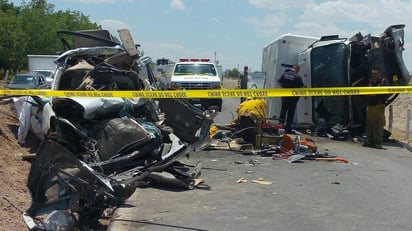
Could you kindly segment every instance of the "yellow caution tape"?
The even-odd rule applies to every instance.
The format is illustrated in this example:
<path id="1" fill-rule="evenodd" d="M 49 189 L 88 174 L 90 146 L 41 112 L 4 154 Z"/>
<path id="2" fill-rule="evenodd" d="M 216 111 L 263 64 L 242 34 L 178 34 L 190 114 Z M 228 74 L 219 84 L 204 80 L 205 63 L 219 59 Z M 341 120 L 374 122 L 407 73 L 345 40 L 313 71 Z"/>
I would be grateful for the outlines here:
<path id="1" fill-rule="evenodd" d="M 0 95 L 34 95 L 46 97 L 54 96 L 61 97 L 107 97 L 130 98 L 229 98 L 252 97 L 271 97 L 294 96 L 336 96 L 359 95 L 382 94 L 408 94 L 412 93 L 412 86 L 393 86 L 389 87 L 346 87 L 312 88 L 282 88 L 260 89 L 230 89 L 208 90 L 180 90 L 132 91 L 77 91 L 55 90 L 36 90 L 32 89 L 26 90 L 18 90 L 0 89 Z"/>

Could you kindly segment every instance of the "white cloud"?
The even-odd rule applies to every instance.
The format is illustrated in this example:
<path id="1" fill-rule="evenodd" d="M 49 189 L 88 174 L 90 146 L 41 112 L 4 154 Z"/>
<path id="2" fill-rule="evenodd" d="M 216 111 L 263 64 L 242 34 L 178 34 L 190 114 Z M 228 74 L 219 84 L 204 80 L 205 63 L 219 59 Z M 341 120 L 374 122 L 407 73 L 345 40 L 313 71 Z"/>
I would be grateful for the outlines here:
<path id="1" fill-rule="evenodd" d="M 297 0 L 290 4 L 288 0 L 279 0 L 275 3 L 271 0 L 248 0 L 249 4 L 257 8 L 270 10 L 271 13 L 262 18 L 251 18 L 246 21 L 249 23 L 255 25 L 257 33 L 261 35 L 272 35 L 278 32 L 286 32 L 316 36 L 327 34 L 338 34 L 344 36 L 351 36 L 355 33 L 359 32 L 377 34 L 383 32 L 389 25 L 398 24 L 404 24 L 412 21 L 412 1 L 396 0 L 366 0 L 362 1 L 354 0 L 332 0 L 315 3 L 313 0 Z"/>
<path id="2" fill-rule="evenodd" d="M 290 33 L 298 34 L 308 36 L 319 37 L 325 35 L 341 35 L 341 37 L 347 36 L 347 35 L 349 31 L 346 31 L 338 27 L 332 23 L 325 22 L 323 23 L 316 22 L 310 21 L 303 21 L 296 23 L 291 29 Z"/>
<path id="3" fill-rule="evenodd" d="M 160 50 L 166 49 L 167 50 L 174 50 L 174 51 L 183 49 L 185 48 L 184 45 L 180 44 L 168 43 L 148 43 L 147 46 L 156 47 Z"/>
<path id="4" fill-rule="evenodd" d="M 177 57 L 175 56 L 179 54 L 184 53 L 186 49 L 184 45 L 171 43 L 156 43 L 148 42 L 146 43 L 144 42 L 140 45 L 142 45 L 141 49 L 144 50 L 146 55 L 148 55 L 154 59 L 165 57 L 166 57 L 172 60 L 177 60 L 177 58 L 181 58 L 182 57 Z"/>
<path id="5" fill-rule="evenodd" d="M 389 25 L 406 23 L 412 21 L 412 15 L 408 12 L 412 12 L 412 2 L 408 1 L 394 0 L 385 0 L 377 1 L 373 0 L 365 1 L 343 0 L 338 0 L 334 1 L 329 1 L 319 4 L 307 4 L 304 12 L 299 19 L 303 21 L 296 24 L 296 28 L 303 29 L 301 23 L 308 23 L 322 25 L 311 31 L 335 33 L 351 33 L 350 36 L 356 31 L 363 30 L 367 27 L 374 31 L 366 31 L 373 34 L 383 32 Z M 356 28 L 357 26 L 361 28 Z"/>
<path id="6" fill-rule="evenodd" d="M 106 29 L 110 31 L 113 35 L 118 35 L 117 30 L 122 29 L 129 29 L 130 27 L 125 23 L 121 21 L 112 19 L 107 19 L 100 21 L 100 23 L 101 27 L 102 25 L 102 29 Z"/>
<path id="7" fill-rule="evenodd" d="M 255 18 L 248 18 L 247 17 L 246 22 L 255 26 L 258 34 L 264 36 L 272 36 L 277 34 L 281 29 L 288 21 L 288 17 L 286 15 L 282 14 L 278 14 L 276 15 L 269 15 L 265 16 L 262 20 Z"/>
<path id="8" fill-rule="evenodd" d="M 180 10 L 184 10 L 185 8 L 185 7 L 184 3 L 180 0 L 172 0 L 170 3 L 170 7 L 173 9 Z"/>
<path id="9" fill-rule="evenodd" d="M 258 8 L 265 9 L 269 9 L 273 10 L 273 9 L 277 10 L 281 10 L 289 8 L 300 8 L 305 5 L 311 2 L 310 0 L 296 0 L 292 1 L 288 0 L 275 0 L 277 1 L 269 0 L 248 0 L 249 4 Z"/>
<path id="10" fill-rule="evenodd" d="M 141 42 L 142 47 L 140 49 L 145 51 L 145 55 L 147 55 L 155 61 L 156 59 L 164 57 L 176 61 L 182 58 L 213 58 L 213 52 L 208 49 L 201 48 L 200 49 L 192 49 L 185 46 L 181 44 L 171 43 L 159 43 L 151 41 L 151 42 Z"/>
<path id="11" fill-rule="evenodd" d="M 384 31 L 388 26 L 398 24 L 405 24 L 405 47 L 404 60 L 407 62 L 412 59 L 412 55 L 409 50 L 412 45 L 412 29 L 408 23 L 412 21 L 412 0 L 365 0 L 361 1 L 357 0 L 298 0 L 294 1 L 284 0 L 248 0 L 248 4 L 267 15 L 247 19 L 246 23 L 254 25 L 257 35 L 271 37 L 277 37 L 285 33 L 289 33 L 317 37 L 335 34 L 341 37 L 350 37 L 360 32 L 364 35 L 369 34 L 378 35 Z"/>
<path id="12" fill-rule="evenodd" d="M 132 3 L 135 1 L 133 0 L 60 0 L 66 2 L 71 2 L 87 4 L 96 4 L 105 3 L 109 3 L 113 4 L 121 2 Z"/>

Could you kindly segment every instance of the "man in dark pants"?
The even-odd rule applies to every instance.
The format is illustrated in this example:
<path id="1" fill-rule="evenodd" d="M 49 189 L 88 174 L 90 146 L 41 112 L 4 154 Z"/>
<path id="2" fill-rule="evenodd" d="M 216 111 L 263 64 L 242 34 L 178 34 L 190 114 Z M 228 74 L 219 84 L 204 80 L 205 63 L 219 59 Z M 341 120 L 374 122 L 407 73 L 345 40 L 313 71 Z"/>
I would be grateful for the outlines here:
<path id="1" fill-rule="evenodd" d="M 385 107 L 386 99 L 390 96 L 386 94 L 378 94 L 376 95 L 368 95 L 367 109 L 366 118 L 366 124 L 365 128 L 367 137 L 367 141 L 362 146 L 377 148 L 378 149 L 382 149 L 384 127 L 386 122 L 385 119 Z M 371 78 L 368 86 L 386 86 L 386 80 L 380 70 L 374 67 L 371 71 Z"/>
<path id="2" fill-rule="evenodd" d="M 248 78 L 248 66 L 245 66 L 244 69 L 244 73 L 240 75 L 240 88 L 243 89 L 247 89 L 248 87 L 247 88 Z M 247 99 L 244 97 L 241 98 L 241 103 L 245 101 Z"/>
<path id="3" fill-rule="evenodd" d="M 284 123 L 286 117 L 285 133 L 293 133 L 291 128 L 293 121 L 297 103 L 298 103 L 300 97 L 291 96 L 293 97 L 281 97 L 282 102 L 281 111 L 279 118 L 280 123 Z M 286 70 L 278 80 L 279 85 L 283 88 L 300 88 L 304 86 L 303 81 L 300 75 L 298 74 L 300 69 L 298 65 L 293 65 L 292 69 Z"/>

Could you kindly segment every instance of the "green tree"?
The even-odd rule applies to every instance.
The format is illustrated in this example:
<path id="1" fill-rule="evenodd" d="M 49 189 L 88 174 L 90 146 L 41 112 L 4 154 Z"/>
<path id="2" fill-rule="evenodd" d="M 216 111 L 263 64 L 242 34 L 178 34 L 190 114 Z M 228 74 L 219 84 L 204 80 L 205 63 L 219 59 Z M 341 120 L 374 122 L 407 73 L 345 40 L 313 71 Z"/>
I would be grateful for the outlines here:
<path id="1" fill-rule="evenodd" d="M 1 9 L 0 12 L 0 68 L 5 70 L 10 69 L 16 72 L 24 63 L 26 61 L 20 58 L 26 55 L 27 47 L 28 36 L 23 32 L 22 27 L 22 22 L 20 17 L 18 17 L 19 12 L 19 8 L 14 7 L 13 4 L 8 4 L 7 1 L 1 1 L 0 4 Z"/>
<path id="2" fill-rule="evenodd" d="M 89 17 L 78 11 L 62 11 L 54 12 L 54 5 L 49 3 L 45 0 L 32 0 L 28 2 L 23 1 L 21 6 L 17 7 L 5 0 L 0 0 L 0 69 L 10 69 L 17 70 L 25 67 L 27 63 L 27 54 L 55 54 L 62 51 L 63 47 L 56 34 L 60 30 L 69 30 L 73 31 L 89 29 L 98 29 L 99 25 L 90 21 Z"/>
<path id="3" fill-rule="evenodd" d="M 233 68 L 230 73 L 230 76 L 233 77 L 238 77 L 240 73 L 238 69 L 237 68 Z"/>
<path id="4" fill-rule="evenodd" d="M 54 5 L 49 4 L 44 0 L 34 0 L 23 6 L 22 5 L 21 16 L 23 24 L 23 30 L 26 34 L 30 36 L 28 43 L 28 47 L 30 54 L 52 54 L 56 51 L 51 50 L 50 47 L 52 47 L 53 41 L 56 40 L 56 36 L 51 36 L 56 27 L 55 23 L 52 19 Z"/>
<path id="5" fill-rule="evenodd" d="M 0 10 L 4 12 L 8 12 L 9 11 L 14 10 L 15 7 L 14 7 L 13 3 L 10 3 L 6 0 L 0 0 Z"/>

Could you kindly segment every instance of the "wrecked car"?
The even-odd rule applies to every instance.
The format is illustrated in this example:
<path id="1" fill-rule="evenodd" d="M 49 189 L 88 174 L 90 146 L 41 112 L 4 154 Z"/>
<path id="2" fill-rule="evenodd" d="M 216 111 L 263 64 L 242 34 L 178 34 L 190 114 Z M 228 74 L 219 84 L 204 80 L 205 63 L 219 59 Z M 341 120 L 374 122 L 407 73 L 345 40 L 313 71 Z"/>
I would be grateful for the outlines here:
<path id="1" fill-rule="evenodd" d="M 192 189 L 196 178 L 200 173 L 201 163 L 190 169 L 177 160 L 193 151 L 204 149 L 210 142 L 209 129 L 216 112 L 200 110 L 183 99 L 119 98 L 52 97 L 47 101 L 33 95 L 34 104 L 40 109 L 36 116 L 41 125 L 41 132 L 36 133 L 43 140 L 31 168 L 28 179 L 28 185 L 32 198 L 32 203 L 23 216 L 30 230 L 55 230 L 58 224 L 66 228 L 89 228 L 94 226 L 106 209 L 115 207 L 132 195 L 136 188 L 148 184 L 160 176 L 154 173 L 167 172 L 188 189 Z M 150 59 L 142 54 L 138 49 L 127 30 L 119 30 L 121 42 L 116 42 L 106 30 L 96 31 L 62 31 L 58 33 L 68 50 L 60 55 L 56 60 L 57 67 L 52 85 L 52 90 L 61 90 L 94 91 L 151 90 L 155 84 L 153 75 L 149 67 Z M 74 36 L 74 45 L 65 39 L 67 35 Z"/>

